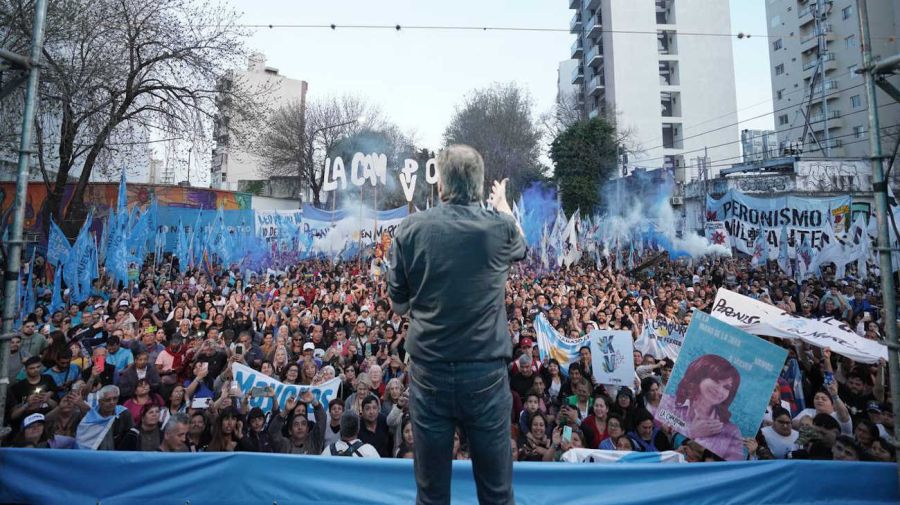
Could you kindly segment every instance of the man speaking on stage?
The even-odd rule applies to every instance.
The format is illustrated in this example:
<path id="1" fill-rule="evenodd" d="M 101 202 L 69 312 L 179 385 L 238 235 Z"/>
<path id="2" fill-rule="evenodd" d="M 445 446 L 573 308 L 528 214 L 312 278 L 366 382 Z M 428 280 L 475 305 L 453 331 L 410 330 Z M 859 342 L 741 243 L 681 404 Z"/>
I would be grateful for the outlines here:
<path id="1" fill-rule="evenodd" d="M 412 420 L 418 504 L 450 504 L 452 452 L 455 428 L 459 426 L 468 440 L 479 502 L 483 504 L 513 504 L 512 465 L 510 436 L 511 398 L 506 367 L 512 353 L 505 309 L 505 288 L 511 263 L 525 258 L 526 244 L 522 230 L 514 218 L 506 197 L 506 180 L 494 183 L 488 202 L 494 210 L 483 208 L 484 163 L 480 154 L 470 146 L 456 145 L 444 149 L 437 158 L 438 190 L 443 205 L 410 215 L 397 227 L 389 258 L 388 289 L 394 312 L 410 316 L 406 348 L 411 357 L 409 406 Z"/>

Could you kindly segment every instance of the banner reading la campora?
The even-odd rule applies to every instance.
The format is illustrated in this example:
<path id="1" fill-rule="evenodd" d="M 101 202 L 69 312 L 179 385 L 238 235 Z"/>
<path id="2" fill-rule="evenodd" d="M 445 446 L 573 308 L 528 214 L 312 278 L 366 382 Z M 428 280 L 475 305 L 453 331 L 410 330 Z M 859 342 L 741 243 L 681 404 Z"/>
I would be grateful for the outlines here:
<path id="1" fill-rule="evenodd" d="M 312 386 L 304 385 L 295 385 L 285 384 L 240 363 L 232 363 L 232 372 L 235 382 L 243 394 L 248 394 L 253 387 L 273 388 L 275 392 L 274 397 L 252 397 L 249 403 L 251 407 L 259 407 L 265 412 L 270 412 L 277 401 L 279 409 L 284 409 L 287 399 L 291 397 L 299 397 L 307 391 L 311 391 L 317 400 L 321 402 L 327 411 L 329 401 L 337 397 L 341 383 L 340 379 L 336 378 L 322 384 Z"/>
<path id="2" fill-rule="evenodd" d="M 682 349 L 655 415 L 658 421 L 691 439 L 727 461 L 744 460 L 745 452 L 742 439 L 756 436 L 774 386 L 787 355 L 786 350 L 699 311 L 695 311 L 687 331 Z"/>
<path id="3" fill-rule="evenodd" d="M 630 386 L 634 380 L 633 340 L 629 331 L 615 330 L 603 330 L 595 329 L 589 333 L 592 362 L 592 371 L 595 381 L 599 384 L 622 386 Z"/>
<path id="4" fill-rule="evenodd" d="M 589 344 L 590 336 L 586 335 L 573 339 L 559 333 L 552 327 L 544 314 L 539 314 L 534 323 L 540 355 L 542 361 L 548 358 L 555 359 L 559 364 L 561 372 L 567 375 L 569 366 L 578 360 L 580 348 Z"/>
<path id="5" fill-rule="evenodd" d="M 770 305 L 723 288 L 717 292 L 711 315 L 716 318 L 752 334 L 790 339 L 799 339 L 811 345 L 822 348 L 828 347 L 834 352 L 861 363 L 874 363 L 881 359 L 887 359 L 887 346 L 858 335 L 845 323 L 834 318 L 808 319 L 790 314 L 775 306 Z"/>
<path id="6" fill-rule="evenodd" d="M 680 323 L 670 323 L 662 319 L 650 319 L 645 322 L 640 336 L 634 343 L 634 349 L 638 350 L 645 355 L 650 355 L 657 359 L 668 358 L 674 361 L 678 358 L 684 339 L 687 326 Z"/>

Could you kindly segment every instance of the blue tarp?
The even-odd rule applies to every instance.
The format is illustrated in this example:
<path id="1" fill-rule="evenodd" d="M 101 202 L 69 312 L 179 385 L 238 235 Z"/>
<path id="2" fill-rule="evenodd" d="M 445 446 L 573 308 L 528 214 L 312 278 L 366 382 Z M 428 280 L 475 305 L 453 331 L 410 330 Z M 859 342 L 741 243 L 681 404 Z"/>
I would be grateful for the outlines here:
<path id="1" fill-rule="evenodd" d="M 411 460 L 375 460 L 355 458 L 227 453 L 185 454 L 71 451 L 62 450 L 4 449 L 0 451 L 0 503 L 128 504 L 135 503 L 246 504 L 405 504 L 414 502 L 415 486 Z M 847 505 L 897 504 L 900 500 L 897 491 L 897 470 L 895 464 L 798 461 L 748 462 L 691 464 L 607 464 L 515 463 L 514 486 L 517 504 L 658 504 L 775 504 L 782 505 L 828 503 Z M 477 504 L 469 462 L 454 462 L 453 504 Z"/>

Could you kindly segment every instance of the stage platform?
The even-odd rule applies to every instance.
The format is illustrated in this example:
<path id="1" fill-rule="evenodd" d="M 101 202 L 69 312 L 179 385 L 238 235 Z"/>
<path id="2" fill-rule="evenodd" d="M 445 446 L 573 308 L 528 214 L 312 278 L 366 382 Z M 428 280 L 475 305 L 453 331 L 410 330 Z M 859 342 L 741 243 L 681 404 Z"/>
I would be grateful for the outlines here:
<path id="1" fill-rule="evenodd" d="M 237 453 L 181 454 L 75 451 L 62 450 L 0 449 L 0 503 L 120 505 L 125 504 L 250 504 L 271 505 L 304 504 L 315 505 L 414 504 L 415 488 L 411 461 Z M 897 488 L 897 469 L 894 464 L 787 461 L 687 464 L 625 464 L 515 463 L 514 484 L 517 503 L 541 505 L 608 504 L 624 505 L 652 503 L 656 505 L 691 504 L 766 504 L 779 505 L 829 503 L 844 505 L 900 504 Z M 457 461 L 454 465 L 453 504 L 477 504 L 470 463 Z"/>

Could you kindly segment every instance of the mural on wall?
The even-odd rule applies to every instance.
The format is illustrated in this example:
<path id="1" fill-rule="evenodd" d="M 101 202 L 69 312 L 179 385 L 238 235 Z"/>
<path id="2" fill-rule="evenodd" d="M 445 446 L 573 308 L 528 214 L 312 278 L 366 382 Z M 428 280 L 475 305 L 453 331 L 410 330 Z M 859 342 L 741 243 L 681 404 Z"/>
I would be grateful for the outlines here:
<path id="1" fill-rule="evenodd" d="M 225 210 L 251 210 L 252 195 L 213 189 L 162 185 L 133 184 L 129 183 L 127 187 L 129 206 L 138 205 L 142 208 L 146 208 L 155 194 L 158 205 L 181 208 L 213 210 L 221 207 Z M 27 192 L 24 229 L 26 234 L 31 233 L 43 236 L 44 230 L 45 209 L 48 194 L 46 185 L 39 183 L 29 183 Z M 115 207 L 117 198 L 118 183 L 98 183 L 87 186 L 84 198 L 94 209 L 95 222 L 98 227 L 100 222 L 108 216 L 110 207 Z M 0 231 L 10 223 L 15 196 L 15 183 L 11 182 L 0 183 Z M 67 207 L 74 191 L 75 184 L 68 184 L 63 194 L 63 207 Z"/>

